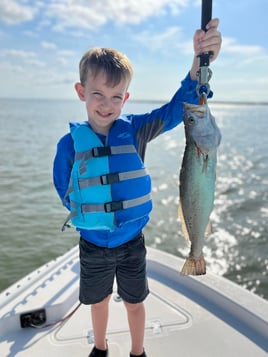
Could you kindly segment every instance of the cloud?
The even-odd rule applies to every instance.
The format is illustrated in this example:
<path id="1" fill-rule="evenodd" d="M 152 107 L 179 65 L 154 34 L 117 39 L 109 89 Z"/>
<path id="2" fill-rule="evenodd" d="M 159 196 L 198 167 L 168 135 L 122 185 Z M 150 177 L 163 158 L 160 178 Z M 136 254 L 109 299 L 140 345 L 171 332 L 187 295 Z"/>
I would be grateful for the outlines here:
<path id="1" fill-rule="evenodd" d="M 22 69 L 21 64 L 28 65 L 35 67 L 41 68 L 46 66 L 45 62 L 38 60 L 38 56 L 37 53 L 31 51 L 27 51 L 14 49 L 5 49 L 7 50 L 3 50 L 0 52 L 0 56 L 3 57 L 10 59 L 8 60 L 14 59 L 16 63 L 17 61 L 15 60 L 18 60 L 20 64 L 20 69 Z M 17 68 L 15 64 L 14 68 Z"/>
<path id="2" fill-rule="evenodd" d="M 174 44 L 177 43 L 178 39 L 181 39 L 181 29 L 178 27 L 173 26 L 165 29 L 160 32 L 154 32 L 146 30 L 143 31 L 138 33 L 139 34 L 134 35 L 134 39 L 144 47 L 154 51 L 156 51 L 162 48 L 167 48 L 171 43 L 172 47 L 170 48 L 174 48 Z"/>
<path id="3" fill-rule="evenodd" d="M 80 28 L 93 30 L 111 21 L 118 24 L 137 24 L 152 16 L 159 14 L 163 15 L 167 13 L 177 15 L 181 10 L 189 4 L 189 0 L 122 0 L 104 0 L 100 1 L 92 0 L 50 0 L 50 2 L 32 1 L 31 6 L 27 5 L 28 1 L 20 2 L 16 0 L 1 0 L 0 5 L 0 21 L 10 24 L 14 24 L 33 20 L 38 11 L 42 8 L 47 19 L 55 21 L 54 26 L 54 30 L 62 31 L 66 28 Z"/>
<path id="4" fill-rule="evenodd" d="M 62 57 L 58 57 L 57 59 L 56 57 L 56 61 L 59 65 L 64 66 L 69 62 L 64 58 Z"/>
<path id="5" fill-rule="evenodd" d="M 246 56 L 259 55 L 263 53 L 263 50 L 261 46 L 255 45 L 246 45 L 238 44 L 236 39 L 233 38 L 223 37 L 222 42 L 222 48 L 221 53 L 237 54 L 240 56 L 244 55 Z"/>
<path id="6" fill-rule="evenodd" d="M 56 72 L 52 70 L 52 71 L 47 72 L 49 71 L 40 72 L 38 78 L 35 78 L 35 83 L 38 85 L 43 86 L 50 86 L 52 85 L 59 86 L 63 84 L 65 85 L 67 84 L 71 84 L 73 85 L 77 79 L 77 73 L 73 72 L 66 72 L 62 73 Z"/>
<path id="7" fill-rule="evenodd" d="M 60 56 L 69 57 L 73 57 L 75 54 L 75 52 L 71 50 L 66 50 L 63 49 L 59 50 L 57 54 Z"/>
<path id="8" fill-rule="evenodd" d="M 34 31 L 28 30 L 23 31 L 22 33 L 30 38 L 37 38 L 38 36 L 38 34 Z"/>
<path id="9" fill-rule="evenodd" d="M 4 22 L 8 24 L 14 24 L 27 21 L 32 20 L 37 10 L 35 7 L 32 7 L 20 4 L 16 1 L 12 0 L 1 0 L 0 5 L 0 22 Z"/>
<path id="10" fill-rule="evenodd" d="M 46 67 L 46 63 L 37 59 L 29 59 L 25 61 L 24 62 L 24 63 L 31 66 L 31 67 L 35 67 L 40 68 Z"/>
<path id="11" fill-rule="evenodd" d="M 54 43 L 45 41 L 42 41 L 41 44 L 42 47 L 46 49 L 56 49 L 57 47 L 58 46 Z"/>
<path id="12" fill-rule="evenodd" d="M 129 1 L 121 0 L 104 0 L 100 1 L 92 0 L 69 1 L 65 0 L 55 0 L 46 7 L 46 15 L 51 18 L 52 17 L 56 22 L 54 29 L 62 32 L 66 28 L 81 28 L 93 30 L 111 21 L 120 24 L 137 24 L 149 17 L 169 12 L 175 15 L 184 7 L 189 3 L 189 0 L 127 0 Z"/>
<path id="13" fill-rule="evenodd" d="M 158 32 L 152 29 L 143 31 L 135 34 L 133 38 L 135 41 L 145 48 L 151 51 L 161 51 L 162 55 L 166 55 L 170 57 L 170 55 L 178 55 L 178 51 L 183 55 L 189 55 L 193 56 L 193 39 L 187 39 L 183 32 L 183 29 L 177 26 L 170 26 Z"/>
<path id="14" fill-rule="evenodd" d="M 263 55 L 259 55 L 248 57 L 247 58 L 243 60 L 243 65 L 254 65 L 252 66 L 256 67 L 256 63 L 258 63 L 258 70 L 262 64 L 264 66 L 262 67 L 266 73 L 265 68 L 267 67 L 268 59 L 268 54 L 261 54 Z M 257 67 L 256 70 L 254 71 L 257 71 Z"/>
<path id="15" fill-rule="evenodd" d="M 75 55 L 74 51 L 68 50 L 58 50 L 56 54 L 57 55 L 56 60 L 56 61 L 59 65 L 64 66 L 68 64 L 71 58 L 72 60 Z"/>
<path id="16" fill-rule="evenodd" d="M 28 51 L 13 49 L 5 49 L 7 50 L 2 50 L 0 53 L 1 56 L 7 57 L 11 57 L 21 59 L 25 59 L 34 58 L 38 55 L 36 53 L 32 51 Z"/>
<path id="17" fill-rule="evenodd" d="M 2 78 L 4 74 L 9 73 L 20 73 L 24 72 L 24 68 L 23 67 L 19 65 L 15 65 L 8 62 L 0 62 L 0 71 Z"/>

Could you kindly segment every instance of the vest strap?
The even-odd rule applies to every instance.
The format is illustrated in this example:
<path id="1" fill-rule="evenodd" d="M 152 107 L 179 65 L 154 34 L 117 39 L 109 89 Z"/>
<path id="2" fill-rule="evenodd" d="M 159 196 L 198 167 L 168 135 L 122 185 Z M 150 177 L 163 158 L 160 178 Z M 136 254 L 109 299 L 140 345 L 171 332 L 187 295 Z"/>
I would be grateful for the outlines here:
<path id="1" fill-rule="evenodd" d="M 86 167 L 85 162 L 88 160 L 95 158 L 99 158 L 108 156 L 112 155 L 125 154 L 132 153 L 136 153 L 136 149 L 135 149 L 134 145 L 122 145 L 118 146 L 107 146 L 95 147 L 89 150 L 84 151 L 75 153 L 75 160 L 81 160 L 81 163 L 79 169 L 80 175 L 83 175 L 86 171 Z"/>
<path id="2" fill-rule="evenodd" d="M 69 221 L 74 217 L 77 215 L 76 211 L 72 211 L 67 217 L 64 222 L 61 229 L 62 233 L 64 231 L 66 227 L 68 228 L 72 227 L 69 225 Z"/>
<path id="3" fill-rule="evenodd" d="M 82 204 L 81 207 L 82 213 L 99 212 L 104 212 L 109 213 L 114 212 L 125 209 L 134 207 L 145 203 L 151 200 L 151 195 L 150 193 L 143 196 L 134 199 L 122 201 L 115 201 L 109 202 L 102 204 Z"/>
<path id="4" fill-rule="evenodd" d="M 136 152 L 134 145 L 121 145 L 117 146 L 112 146 L 96 147 L 89 150 L 84 151 L 75 153 L 75 160 L 88 160 L 94 158 L 113 155 L 121 154 L 134 153 Z"/>
<path id="5" fill-rule="evenodd" d="M 101 185 L 109 185 L 123 181 L 130 179 L 133 179 L 143 177 L 147 175 L 148 175 L 148 171 L 144 168 L 142 169 L 125 172 L 105 174 L 97 177 L 87 178 L 81 178 L 78 180 L 79 184 L 79 188 L 82 189 L 86 188 L 90 186 Z"/>

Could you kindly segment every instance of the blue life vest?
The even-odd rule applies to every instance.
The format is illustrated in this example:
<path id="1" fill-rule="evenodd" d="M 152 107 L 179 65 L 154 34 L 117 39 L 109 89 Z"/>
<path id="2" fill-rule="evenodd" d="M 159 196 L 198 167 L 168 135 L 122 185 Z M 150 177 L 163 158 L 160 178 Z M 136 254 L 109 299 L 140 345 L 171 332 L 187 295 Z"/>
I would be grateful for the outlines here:
<path id="1" fill-rule="evenodd" d="M 73 165 L 69 187 L 66 195 L 69 195 L 71 209 L 70 218 L 73 225 L 79 228 L 91 230 L 107 230 L 111 231 L 127 222 L 134 221 L 149 214 L 152 208 L 151 191 L 151 179 L 145 168 L 143 163 L 134 146 L 133 129 L 127 120 L 117 119 L 111 129 L 107 138 L 107 146 L 103 144 L 99 137 L 90 127 L 87 122 L 81 123 L 70 123 L 70 130 L 74 142 L 75 160 Z"/>

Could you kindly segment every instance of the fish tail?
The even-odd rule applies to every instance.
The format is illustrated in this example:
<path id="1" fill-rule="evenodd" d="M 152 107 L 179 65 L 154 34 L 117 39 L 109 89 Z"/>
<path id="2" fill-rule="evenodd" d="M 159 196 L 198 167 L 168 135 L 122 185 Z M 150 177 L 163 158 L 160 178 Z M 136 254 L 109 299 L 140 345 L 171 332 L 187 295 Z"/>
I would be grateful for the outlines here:
<path id="1" fill-rule="evenodd" d="M 190 257 L 187 258 L 181 271 L 181 274 L 184 275 L 202 275 L 206 274 L 206 264 L 205 260 L 203 256 L 201 256 L 198 258 L 194 258 L 190 256 Z"/>

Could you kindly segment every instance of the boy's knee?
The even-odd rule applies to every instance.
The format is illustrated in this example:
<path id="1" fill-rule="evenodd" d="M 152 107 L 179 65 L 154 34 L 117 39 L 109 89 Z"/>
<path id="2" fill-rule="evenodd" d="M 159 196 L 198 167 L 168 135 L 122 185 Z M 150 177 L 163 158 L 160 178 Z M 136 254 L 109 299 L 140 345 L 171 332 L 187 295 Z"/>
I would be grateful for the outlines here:
<path id="1" fill-rule="evenodd" d="M 95 307 L 93 308 L 102 308 L 107 305 L 108 305 L 109 301 L 110 301 L 111 295 L 109 295 L 101 301 L 97 303 L 91 305 Z"/>
<path id="2" fill-rule="evenodd" d="M 135 312 L 139 310 L 139 309 L 143 309 L 143 304 L 144 306 L 143 302 L 137 303 L 129 303 L 125 301 L 124 302 L 125 306 L 128 311 L 131 312 Z"/>

